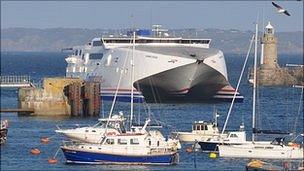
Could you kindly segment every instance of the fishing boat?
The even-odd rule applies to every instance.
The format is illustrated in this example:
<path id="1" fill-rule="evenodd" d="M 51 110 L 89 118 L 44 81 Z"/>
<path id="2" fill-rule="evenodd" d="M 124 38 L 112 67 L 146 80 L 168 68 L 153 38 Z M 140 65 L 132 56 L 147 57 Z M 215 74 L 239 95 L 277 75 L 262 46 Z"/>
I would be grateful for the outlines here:
<path id="1" fill-rule="evenodd" d="M 154 131 L 154 133 L 150 132 L 149 133 L 145 130 L 149 120 L 148 120 L 145 125 L 141 130 L 141 133 L 125 133 L 117 135 L 110 135 L 106 134 L 103 138 L 100 144 L 88 143 L 80 143 L 70 142 L 66 143 L 61 147 L 68 164 L 69 163 L 88 164 L 136 164 L 159 165 L 167 165 L 176 164 L 178 161 L 178 156 L 177 149 L 168 144 L 169 142 L 164 140 L 164 138 L 160 132 Z"/>
<path id="2" fill-rule="evenodd" d="M 0 140 L 0 144 L 2 144 L 6 143 L 7 139 L 8 127 L 8 121 L 6 120 L 1 120 L 0 131 L 0 136 L 1 134 Z"/>
<path id="3" fill-rule="evenodd" d="M 217 136 L 211 137 L 197 142 L 200 146 L 201 150 L 204 152 L 218 152 L 218 145 L 222 144 L 231 145 L 238 145 L 246 143 L 246 132 L 242 129 L 239 131 L 232 131 L 226 134 L 221 134 Z"/>
<path id="4" fill-rule="evenodd" d="M 100 136 L 100 143 L 68 142 L 64 143 L 61 147 L 67 162 L 68 163 L 91 164 L 134 164 L 157 165 L 169 165 L 178 163 L 178 150 L 180 147 L 179 141 L 175 139 L 165 139 L 161 132 L 157 130 L 147 130 L 147 127 L 150 122 L 148 118 L 142 127 L 134 127 L 132 122 L 133 118 L 133 91 L 131 91 L 131 99 L 130 130 L 116 134 L 110 133 L 108 129 L 110 119 L 105 126 L 105 132 Z M 119 79 L 118 84 L 109 114 L 109 118 L 111 118 L 114 108 L 119 87 L 121 79 L 123 74 L 121 74 Z M 132 59 L 130 60 L 133 73 L 134 67 L 135 31 L 133 34 L 133 42 Z M 134 78 L 133 74 L 131 74 L 131 83 Z M 128 61 L 126 59 L 124 63 Z"/>
<path id="5" fill-rule="evenodd" d="M 108 133 L 115 134 L 127 133 L 126 132 L 125 125 L 125 121 L 126 119 L 123 114 L 123 112 L 119 112 L 119 114 L 115 114 L 110 118 L 102 118 L 98 119 L 98 121 L 95 125 L 91 126 L 80 127 L 67 129 L 63 129 L 59 127 L 58 128 L 55 132 L 62 134 L 68 138 L 74 141 L 78 141 L 92 143 L 99 143 L 101 140 L 101 135 L 103 135 L 107 129 Z M 106 129 L 106 127 L 107 122 L 108 123 L 108 127 Z"/>
<path id="6" fill-rule="evenodd" d="M 253 105 L 252 116 L 252 141 L 247 141 L 246 143 L 238 145 L 224 144 L 220 144 L 218 148 L 219 148 L 219 156 L 223 157 L 244 158 L 258 158 L 279 159 L 303 159 L 303 143 L 302 145 L 292 142 L 292 144 L 285 142 L 283 138 L 276 138 L 272 141 L 255 141 L 256 124 L 255 126 L 256 93 L 257 77 L 256 79 L 257 71 L 257 51 L 258 29 L 258 25 L 256 22 L 255 45 L 254 61 L 253 94 L 253 100 L 252 107 Z M 303 89 L 302 87 L 301 97 L 300 101 L 301 103 L 303 93 Z"/>
<path id="7" fill-rule="evenodd" d="M 220 132 L 219 132 L 217 119 L 219 116 L 217 112 L 215 110 L 214 112 L 214 119 L 212 122 L 202 121 L 195 121 L 192 126 L 192 131 L 190 132 L 173 132 L 171 133 L 173 136 L 178 138 L 181 142 L 186 143 L 193 143 L 198 141 L 202 141 L 213 137 L 215 136 L 219 136 Z"/>

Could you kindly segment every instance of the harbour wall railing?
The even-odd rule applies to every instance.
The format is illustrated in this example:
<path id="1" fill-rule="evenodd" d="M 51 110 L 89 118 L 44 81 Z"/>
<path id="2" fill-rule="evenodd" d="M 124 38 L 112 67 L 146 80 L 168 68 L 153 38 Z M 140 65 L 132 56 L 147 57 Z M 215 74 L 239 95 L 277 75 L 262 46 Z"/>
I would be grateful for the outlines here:
<path id="1" fill-rule="evenodd" d="M 30 76 L 22 75 L 21 76 L 15 75 L 1 75 L 0 78 L 1 82 L 0 83 L 0 87 L 3 88 L 13 88 L 30 87 L 35 87 L 31 80 Z"/>

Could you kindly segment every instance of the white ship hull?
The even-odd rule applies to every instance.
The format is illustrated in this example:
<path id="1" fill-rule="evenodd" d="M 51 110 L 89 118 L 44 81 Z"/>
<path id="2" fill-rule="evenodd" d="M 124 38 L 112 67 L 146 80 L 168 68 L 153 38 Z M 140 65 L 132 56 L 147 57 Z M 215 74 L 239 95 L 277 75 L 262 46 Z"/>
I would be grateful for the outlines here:
<path id="1" fill-rule="evenodd" d="M 271 142 L 258 142 L 254 143 L 248 143 L 240 145 L 220 145 L 219 148 L 219 153 L 220 157 L 244 158 L 256 158 L 275 159 L 302 159 L 303 161 L 303 149 L 304 148 L 281 145 L 273 145 L 269 143 Z"/>
<path id="2" fill-rule="evenodd" d="M 118 97 L 118 101 L 130 101 L 130 97 L 131 91 L 129 87 L 134 86 L 134 92 L 135 102 L 140 102 L 144 99 L 149 102 L 194 101 L 201 101 L 213 99 L 232 99 L 234 91 L 228 80 L 226 65 L 224 56 L 222 52 L 218 50 L 209 48 L 204 48 L 175 45 L 159 46 L 161 45 L 140 45 L 136 44 L 134 54 L 134 82 L 130 83 L 131 71 L 132 67 L 130 62 L 132 55 L 132 49 L 130 45 L 116 47 L 111 45 L 108 50 L 101 47 L 86 47 L 90 53 L 102 53 L 103 57 L 99 59 L 90 59 L 85 54 L 81 57 L 77 56 L 72 56 L 66 59 L 68 63 L 66 74 L 67 77 L 79 77 L 88 80 L 94 78 L 98 78 L 101 82 L 101 95 L 104 100 L 112 100 L 114 96 L 120 73 L 124 73 L 119 87 Z M 236 100 L 244 98 L 238 94 Z"/>

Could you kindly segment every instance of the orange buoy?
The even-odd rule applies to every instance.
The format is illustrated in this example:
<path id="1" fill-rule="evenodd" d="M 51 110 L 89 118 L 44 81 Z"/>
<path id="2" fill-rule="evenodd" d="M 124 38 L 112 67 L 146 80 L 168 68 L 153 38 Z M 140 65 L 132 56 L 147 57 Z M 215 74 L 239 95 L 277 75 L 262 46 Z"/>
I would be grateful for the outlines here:
<path id="1" fill-rule="evenodd" d="M 191 147 L 187 147 L 186 150 L 187 153 L 192 153 L 193 152 L 193 148 Z"/>
<path id="2" fill-rule="evenodd" d="M 35 155 L 39 155 L 41 152 L 38 148 L 35 148 L 31 149 L 30 153 L 31 151 L 31 154 Z"/>
<path id="3" fill-rule="evenodd" d="M 44 137 L 42 138 L 41 139 L 41 143 L 46 144 L 49 142 L 49 138 L 45 137 Z"/>
<path id="4" fill-rule="evenodd" d="M 53 158 L 49 158 L 51 159 L 48 159 L 48 163 L 51 164 L 56 164 L 57 163 L 57 159 Z"/>

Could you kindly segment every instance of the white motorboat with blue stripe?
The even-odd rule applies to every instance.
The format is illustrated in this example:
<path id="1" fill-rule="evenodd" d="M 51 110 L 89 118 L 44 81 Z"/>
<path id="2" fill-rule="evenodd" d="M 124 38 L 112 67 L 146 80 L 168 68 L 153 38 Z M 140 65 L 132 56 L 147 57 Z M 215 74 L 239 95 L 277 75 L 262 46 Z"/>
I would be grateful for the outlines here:
<path id="1" fill-rule="evenodd" d="M 164 165 L 169 165 L 178 163 L 178 156 L 177 149 L 181 147 L 178 141 L 172 139 L 166 140 L 159 131 L 146 131 L 146 128 L 150 120 L 147 120 L 145 124 L 141 129 L 134 132 L 125 133 L 117 134 L 110 132 L 106 133 L 99 144 L 93 143 L 69 142 L 65 142 L 61 148 L 68 163 L 89 164 L 131 164 Z"/>

